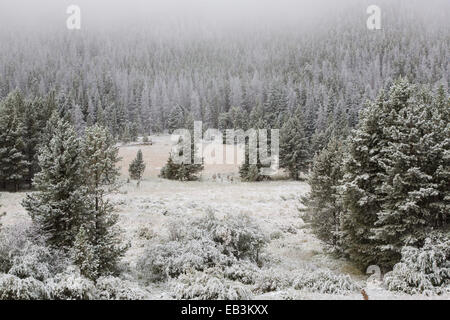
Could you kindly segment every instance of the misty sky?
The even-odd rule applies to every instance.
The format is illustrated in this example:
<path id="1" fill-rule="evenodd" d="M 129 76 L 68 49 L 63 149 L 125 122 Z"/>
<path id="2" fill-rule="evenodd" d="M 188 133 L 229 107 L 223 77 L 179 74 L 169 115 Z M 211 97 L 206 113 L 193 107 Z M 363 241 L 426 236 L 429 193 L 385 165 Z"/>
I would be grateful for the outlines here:
<path id="1" fill-rule="evenodd" d="M 138 21 L 146 21 L 162 19 L 176 19 L 180 18 L 193 19 L 205 19 L 221 23 L 241 23 L 251 21 L 266 23 L 277 21 L 316 19 L 322 19 L 342 6 L 344 2 L 354 2 L 358 0 L 341 0 L 337 1 L 325 0 L 121 0 L 0 0 L 0 9 L 1 25 L 6 26 L 30 26 L 37 27 L 53 23 L 57 24 L 67 19 L 66 9 L 68 5 L 73 4 L 78 5 L 82 10 L 83 22 L 89 25 L 115 25 Z M 366 0 L 359 0 L 363 4 Z"/>
<path id="2" fill-rule="evenodd" d="M 446 0 L 346 0 L 0 0 L 0 27 L 4 29 L 12 28 L 17 30 L 21 27 L 37 30 L 42 29 L 53 29 L 64 28 L 67 17 L 66 8 L 73 3 L 81 8 L 82 16 L 82 26 L 87 29 L 95 27 L 107 28 L 112 27 L 118 27 L 126 29 L 128 25 L 146 23 L 155 24 L 180 20 L 195 21 L 199 23 L 231 26 L 247 24 L 270 25 L 288 23 L 322 22 L 346 10 L 349 6 L 361 14 L 362 22 L 365 17 L 365 10 L 369 4 L 378 4 L 382 6 L 386 3 L 402 3 L 407 6 L 412 3 L 421 4 L 424 10 L 433 4 L 439 6 L 448 5 L 450 1 Z"/>

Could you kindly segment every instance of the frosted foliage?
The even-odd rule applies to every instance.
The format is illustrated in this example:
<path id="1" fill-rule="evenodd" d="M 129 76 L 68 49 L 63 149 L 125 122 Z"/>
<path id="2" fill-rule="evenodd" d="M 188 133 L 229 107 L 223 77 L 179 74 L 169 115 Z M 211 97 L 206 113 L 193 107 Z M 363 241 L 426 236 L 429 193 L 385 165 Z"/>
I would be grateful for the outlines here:
<path id="1" fill-rule="evenodd" d="M 338 275 L 328 270 L 319 269 L 311 272 L 304 272 L 299 275 L 294 279 L 293 284 L 295 289 L 308 291 L 321 293 L 336 294 L 347 294 L 355 291 L 359 288 L 357 284 L 347 275 Z"/>
<path id="2" fill-rule="evenodd" d="M 49 280 L 46 284 L 51 293 L 51 299 L 60 300 L 90 300 L 95 298 L 95 288 L 94 283 L 90 280 L 82 277 L 78 271 L 74 269 L 69 269 L 65 272 L 57 275 L 53 278 Z"/>
<path id="3" fill-rule="evenodd" d="M 244 284 L 254 284 L 258 273 L 260 270 L 255 264 L 248 261 L 239 261 L 224 269 L 224 276 L 231 280 L 238 281 Z"/>
<path id="4" fill-rule="evenodd" d="M 402 251 L 402 260 L 394 266 L 393 271 L 386 274 L 384 278 L 384 282 L 388 289 L 394 291 L 399 291 L 411 294 L 415 294 L 419 293 L 429 295 L 446 293 L 450 293 L 450 240 L 448 236 L 445 238 L 441 236 L 433 236 L 427 239 L 424 248 L 404 247 Z"/>
<path id="5" fill-rule="evenodd" d="M 0 300 L 39 300 L 48 298 L 48 292 L 46 286 L 42 282 L 37 280 L 33 278 L 28 278 L 22 279 L 13 275 L 7 274 L 0 274 Z"/>
<path id="6" fill-rule="evenodd" d="M 129 281 L 125 281 L 120 279 L 116 277 L 109 276 L 100 278 L 96 281 L 97 297 L 98 299 L 107 300 L 141 300 L 146 298 L 147 292 L 140 288 L 135 284 Z"/>
<path id="7" fill-rule="evenodd" d="M 276 291 L 284 289 L 289 286 L 291 282 L 289 277 L 285 274 L 279 270 L 273 269 L 268 269 L 261 272 L 256 275 L 255 284 L 253 289 L 255 292 L 262 293 Z"/>
<path id="8" fill-rule="evenodd" d="M 21 250 L 21 254 L 14 257 L 12 262 L 13 264 L 8 273 L 21 278 L 33 277 L 38 280 L 44 280 L 51 277 L 51 266 L 48 262 L 52 260 L 52 253 L 48 248 L 27 243 L 25 247 Z"/>
<path id="9" fill-rule="evenodd" d="M 180 276 L 177 280 L 170 285 L 173 293 L 173 297 L 177 299 L 188 299 L 211 300 L 246 300 L 251 299 L 251 292 L 239 284 L 224 280 L 219 273 L 197 273 L 188 274 Z"/>
<path id="10" fill-rule="evenodd" d="M 254 262 L 258 261 L 258 254 L 267 241 L 261 230 L 256 226 L 245 216 L 228 216 L 223 219 L 219 219 L 209 213 L 206 217 L 198 219 L 180 219 L 170 225 L 170 237 L 169 241 L 148 248 L 145 253 L 139 261 L 137 266 L 143 278 L 148 281 L 160 281 L 170 277 L 176 277 L 192 269 L 200 271 L 216 266 L 229 267 L 241 259 L 247 259 Z"/>

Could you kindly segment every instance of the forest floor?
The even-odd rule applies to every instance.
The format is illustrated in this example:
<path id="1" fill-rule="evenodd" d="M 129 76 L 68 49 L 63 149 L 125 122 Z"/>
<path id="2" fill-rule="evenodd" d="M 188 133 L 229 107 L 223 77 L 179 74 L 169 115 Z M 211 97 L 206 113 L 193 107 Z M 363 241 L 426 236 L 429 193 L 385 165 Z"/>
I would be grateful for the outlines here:
<path id="1" fill-rule="evenodd" d="M 170 148 L 170 141 L 168 137 L 153 137 L 153 146 L 135 145 L 120 147 L 122 177 L 126 182 L 128 164 L 135 156 L 138 149 L 142 149 L 147 168 L 144 179 L 138 188 L 135 181 L 124 183 L 119 192 L 111 197 L 117 208 L 120 218 L 119 224 L 124 229 L 126 238 L 132 244 L 125 258 L 133 267 L 149 242 L 156 242 L 168 232 L 167 225 L 172 221 L 184 215 L 201 216 L 211 209 L 219 217 L 228 214 L 247 214 L 272 239 L 264 251 L 277 263 L 276 268 L 286 273 L 293 272 L 304 264 L 312 265 L 322 268 L 327 268 L 337 273 L 347 274 L 363 286 L 371 299 L 419 299 L 427 297 L 397 294 L 382 289 L 381 285 L 366 282 L 367 276 L 343 259 L 338 259 L 327 253 L 322 242 L 313 235 L 308 225 L 301 218 L 299 197 L 308 192 L 309 186 L 304 182 L 296 182 L 285 180 L 255 183 L 245 183 L 222 177 L 237 176 L 237 166 L 206 166 L 201 182 L 181 182 L 164 180 L 157 177 L 160 169 L 166 161 Z M 2 221 L 4 225 L 20 223 L 29 223 L 30 219 L 20 203 L 26 193 L 1 193 L 0 198 L 2 206 L 1 210 L 8 213 Z M 343 296 L 324 294 L 297 292 L 294 288 L 265 294 L 255 297 L 259 299 L 283 299 L 287 297 L 298 299 L 363 299 L 360 293 Z M 166 292 L 167 288 L 165 284 L 149 287 L 153 299 L 170 298 Z M 221 172 L 221 178 L 211 179 L 212 174 Z M 442 295 L 439 299 L 450 299 Z"/>

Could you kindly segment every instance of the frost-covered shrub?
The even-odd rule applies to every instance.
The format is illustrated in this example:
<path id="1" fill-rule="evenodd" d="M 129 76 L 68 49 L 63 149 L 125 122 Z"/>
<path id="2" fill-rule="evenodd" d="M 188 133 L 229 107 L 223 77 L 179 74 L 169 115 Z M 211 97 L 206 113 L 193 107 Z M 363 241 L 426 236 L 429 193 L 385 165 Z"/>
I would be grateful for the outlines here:
<path id="1" fill-rule="evenodd" d="M 190 270 L 197 270 L 201 271 L 217 265 L 228 265 L 232 263 L 233 259 L 221 253 L 215 245 L 210 239 L 204 238 L 199 240 L 195 239 L 188 240 L 184 243 L 179 241 L 172 241 L 149 248 L 137 263 L 137 267 L 142 277 L 148 281 L 162 281 L 169 277 L 176 277 Z"/>
<path id="2" fill-rule="evenodd" d="M 104 300 L 142 300 L 146 298 L 147 292 L 138 287 L 137 284 L 117 278 L 117 277 L 108 276 L 106 277 L 100 277 L 96 282 L 96 298 Z"/>
<path id="3" fill-rule="evenodd" d="M 44 283 L 31 277 L 23 279 L 13 275 L 7 274 L 0 274 L 0 300 L 40 300 L 48 298 L 48 292 L 46 287 Z"/>
<path id="4" fill-rule="evenodd" d="M 330 294 L 346 294 L 358 290 L 358 285 L 347 275 L 339 275 L 332 272 L 328 270 L 319 269 L 319 270 L 310 271 L 306 271 L 299 274 L 294 278 L 293 283 L 294 288 L 298 290 L 303 290 L 313 292 L 323 293 Z"/>
<path id="5" fill-rule="evenodd" d="M 137 268 L 142 278 L 148 281 L 161 281 L 171 277 L 176 277 L 190 270 L 202 271 L 214 267 L 226 268 L 244 259 L 255 262 L 259 256 L 259 251 L 267 241 L 260 230 L 246 218 L 242 216 L 229 216 L 221 220 L 210 214 L 205 217 L 200 219 L 188 219 L 175 221 L 170 227 L 170 240 L 148 248 L 137 264 Z"/>
<path id="6" fill-rule="evenodd" d="M 19 254 L 15 255 L 12 259 L 12 265 L 8 273 L 16 276 L 23 279 L 25 278 L 32 277 L 40 281 L 42 281 L 52 276 L 51 271 L 52 267 L 51 267 L 50 263 L 53 257 L 52 252 L 46 247 L 35 245 L 29 242 L 27 242 L 25 246 L 21 249 Z"/>
<path id="7" fill-rule="evenodd" d="M 11 274 L 23 279 L 31 277 L 37 280 L 42 281 L 53 276 L 53 275 L 62 271 L 67 267 L 68 263 L 67 257 L 59 250 L 49 248 L 43 244 L 43 239 L 39 236 L 32 233 L 34 232 L 19 226 L 5 228 L 1 234 L 0 239 L 0 272 Z"/>
<path id="8" fill-rule="evenodd" d="M 0 272 L 4 273 L 8 273 L 13 264 L 13 260 L 15 256 L 19 253 L 24 246 L 26 242 L 26 230 L 22 226 L 16 225 L 18 226 L 5 227 L 1 230 L 0 235 Z"/>
<path id="9" fill-rule="evenodd" d="M 247 300 L 252 298 L 250 291 L 241 285 L 225 280 L 220 272 L 204 273 L 195 272 L 193 273 L 181 275 L 177 280 L 172 280 L 171 288 L 174 299 L 205 300 Z"/>
<path id="10" fill-rule="evenodd" d="M 411 294 L 423 293 L 424 294 L 441 294 L 445 292 L 450 292 L 450 240 L 448 236 L 433 235 L 426 240 L 425 244 L 422 248 L 406 247 L 402 248 L 402 256 L 401 261 L 394 266 L 393 270 L 385 275 L 384 282 L 388 289 L 394 291 L 399 291 Z"/>
<path id="11" fill-rule="evenodd" d="M 94 283 L 90 280 L 81 276 L 80 272 L 74 268 L 70 268 L 62 273 L 58 274 L 53 278 L 49 279 L 45 282 L 49 292 L 51 299 L 58 300 L 90 300 L 96 298 L 96 291 Z"/>
<path id="12" fill-rule="evenodd" d="M 259 254 L 264 245 L 268 242 L 267 238 L 262 232 L 260 228 L 246 215 L 227 216 L 222 220 L 217 219 L 214 215 L 210 214 L 207 217 L 199 221 L 200 225 L 205 225 L 207 231 L 209 231 L 215 242 L 221 245 L 222 250 L 225 254 L 232 255 L 239 259 L 247 258 L 253 261 L 257 262 L 259 258 Z"/>
<path id="13" fill-rule="evenodd" d="M 279 270 L 273 269 L 262 270 L 256 277 L 255 284 L 252 291 L 260 293 L 265 293 L 280 290 L 290 286 L 290 280 L 288 276 Z"/>
<path id="14" fill-rule="evenodd" d="M 254 284 L 257 277 L 257 275 L 260 270 L 254 263 L 248 261 L 242 260 L 230 265 L 232 266 L 225 267 L 223 273 L 226 278 L 234 281 L 238 281 L 244 284 Z"/>

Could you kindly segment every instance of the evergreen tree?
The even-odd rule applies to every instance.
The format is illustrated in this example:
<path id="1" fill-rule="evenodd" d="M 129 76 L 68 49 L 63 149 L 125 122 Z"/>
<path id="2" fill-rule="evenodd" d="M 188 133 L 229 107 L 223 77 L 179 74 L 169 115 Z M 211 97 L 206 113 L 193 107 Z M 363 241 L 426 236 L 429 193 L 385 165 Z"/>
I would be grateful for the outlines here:
<path id="1" fill-rule="evenodd" d="M 0 181 L 5 189 L 9 185 L 14 186 L 14 190 L 18 191 L 21 185 L 28 177 L 30 167 L 30 163 L 27 159 L 26 149 L 26 145 L 24 141 L 25 129 L 23 120 L 24 106 L 25 103 L 21 94 L 19 91 L 15 91 L 7 96 L 7 97 L 0 105 Z"/>
<path id="2" fill-rule="evenodd" d="M 427 89 L 418 92 L 417 88 L 404 81 L 400 81 L 395 84 L 391 90 L 389 99 L 386 104 L 384 112 L 389 114 L 389 120 L 384 128 L 385 133 L 389 139 L 389 143 L 382 151 L 382 155 L 380 159 L 385 171 L 381 188 L 384 195 L 382 209 L 378 214 L 378 219 L 374 227 L 375 238 L 381 242 L 378 248 L 386 258 L 391 257 L 392 265 L 400 259 L 402 247 L 407 246 L 421 247 L 429 233 L 434 229 L 443 227 L 450 212 L 450 202 L 448 198 L 448 189 L 444 192 L 443 186 L 448 186 L 449 168 L 445 154 L 449 152 L 449 136 L 448 120 L 441 112 L 449 109 L 448 96 L 446 101 L 437 96 L 436 100 L 446 103 L 446 108 L 439 108 L 440 102 L 434 101 Z"/>
<path id="3" fill-rule="evenodd" d="M 86 123 L 85 123 L 83 114 L 79 105 L 75 105 L 71 111 L 71 122 L 74 126 L 75 130 L 80 137 L 83 135 L 86 128 Z"/>
<path id="4" fill-rule="evenodd" d="M 349 258 L 362 268 L 372 265 L 386 266 L 387 261 L 383 261 L 382 256 L 376 249 L 378 243 L 373 237 L 373 227 L 377 219 L 377 215 L 381 208 L 383 196 L 379 187 L 382 182 L 381 176 L 383 169 L 379 161 L 381 149 L 388 144 L 383 135 L 383 120 L 381 111 L 385 98 L 382 92 L 377 101 L 369 105 L 362 114 L 357 128 L 348 139 L 347 151 L 344 157 L 343 205 L 346 213 L 343 218 L 343 236 L 345 253 Z"/>
<path id="5" fill-rule="evenodd" d="M 387 97 L 381 96 L 376 103 L 371 105 L 363 116 L 359 127 L 349 139 L 349 153 L 345 161 L 344 205 L 347 212 L 344 219 L 344 231 L 347 252 L 351 258 L 364 267 L 370 264 L 376 264 L 387 269 L 393 266 L 401 258 L 401 248 L 406 245 L 421 247 L 430 230 L 445 227 L 449 212 L 448 185 L 449 172 L 448 167 L 449 134 L 448 123 L 448 98 L 440 91 L 433 100 L 428 92 L 422 91 L 402 79 L 394 83 Z"/>
<path id="6" fill-rule="evenodd" d="M 333 137 L 325 149 L 314 157 L 314 164 L 308 180 L 311 190 L 308 195 L 302 198 L 302 202 L 306 205 L 309 218 L 315 234 L 323 241 L 338 250 L 342 250 L 342 234 L 341 225 L 343 213 L 339 189 L 342 182 L 343 174 L 342 165 L 344 152 L 342 143 L 337 137 Z"/>
<path id="7" fill-rule="evenodd" d="M 38 158 L 41 171 L 34 176 L 33 183 L 38 192 L 27 195 L 23 201 L 23 205 L 31 217 L 33 222 L 45 237 L 49 245 L 65 248 L 72 247 L 79 230 L 79 226 L 86 222 L 93 211 L 89 205 L 92 199 L 88 194 L 87 189 L 83 184 L 84 177 L 83 172 L 83 157 L 81 152 L 80 141 L 73 129 L 67 122 L 58 119 L 55 125 L 55 115 L 46 128 L 46 135 L 53 131 L 53 136 L 50 141 L 41 145 Z"/>
<path id="8" fill-rule="evenodd" d="M 281 85 L 277 84 L 271 88 L 268 98 L 264 106 L 264 119 L 269 128 L 279 128 L 282 126 L 285 114 L 288 108 L 288 104 L 286 96 L 282 89 Z"/>
<path id="9" fill-rule="evenodd" d="M 259 138 L 257 135 L 256 140 L 256 144 L 257 148 L 256 153 L 256 163 L 250 163 L 250 152 L 249 150 L 250 146 L 249 141 L 249 137 L 246 137 L 245 143 L 245 147 L 244 162 L 239 168 L 239 174 L 242 181 L 253 182 L 261 181 L 270 179 L 269 177 L 261 174 L 261 169 L 264 168 L 260 158 L 259 145 Z"/>
<path id="10" fill-rule="evenodd" d="M 175 156 L 171 153 L 167 162 L 165 166 L 161 170 L 160 177 L 171 180 L 187 181 L 191 181 L 198 180 L 198 173 L 204 169 L 203 164 L 196 164 L 194 160 L 194 150 L 195 146 L 193 137 L 190 144 L 191 150 L 191 155 L 189 163 L 176 163 L 173 158 Z M 184 156 L 183 148 L 181 148 L 177 151 L 178 153 L 178 157 L 181 158 Z M 181 145 L 185 143 L 189 144 L 189 141 L 184 141 L 180 136 L 179 145 Z"/>
<path id="11" fill-rule="evenodd" d="M 183 128 L 185 123 L 185 112 L 183 108 L 179 105 L 176 105 L 172 110 L 169 115 L 167 122 L 167 128 L 169 129 L 169 133 L 172 133 L 174 130 Z"/>
<path id="12" fill-rule="evenodd" d="M 293 179 L 298 180 L 300 171 L 306 171 L 309 163 L 309 146 L 305 131 L 305 123 L 304 123 L 302 111 L 298 108 L 295 113 L 283 126 L 280 133 L 280 168 L 285 168 Z"/>
<path id="13" fill-rule="evenodd" d="M 138 136 L 139 132 L 138 124 L 134 123 L 131 123 L 130 128 L 129 126 L 130 139 L 132 142 L 136 142 L 138 140 Z"/>
<path id="14" fill-rule="evenodd" d="M 90 233 L 86 230 L 84 226 L 81 226 L 75 240 L 72 252 L 72 256 L 74 264 L 80 269 L 80 273 L 87 278 L 94 280 L 98 278 L 99 274 L 99 266 L 100 264 L 99 259 L 96 255 L 98 251 L 92 242 L 92 237 Z"/>
<path id="15" fill-rule="evenodd" d="M 117 189 L 117 178 L 119 174 L 117 166 L 118 159 L 118 148 L 114 146 L 114 141 L 105 128 L 96 125 L 87 129 L 82 143 L 83 169 L 84 183 L 90 196 L 92 213 L 80 228 L 75 241 L 75 262 L 79 265 L 81 270 L 87 277 L 92 278 L 102 275 L 114 273 L 117 269 L 117 264 L 127 248 L 121 242 L 120 231 L 117 226 L 118 215 L 114 213 L 114 206 L 106 199 L 106 194 Z"/>
<path id="16" fill-rule="evenodd" d="M 139 148 L 136 158 L 130 163 L 129 168 L 129 172 L 130 178 L 136 180 L 140 181 L 142 178 L 146 166 L 143 160 L 143 157 L 142 152 Z"/>
<path id="17" fill-rule="evenodd" d="M 130 131 L 130 127 L 128 123 L 124 126 L 121 136 L 121 141 L 126 144 L 131 142 L 132 141 L 132 137 Z"/>

